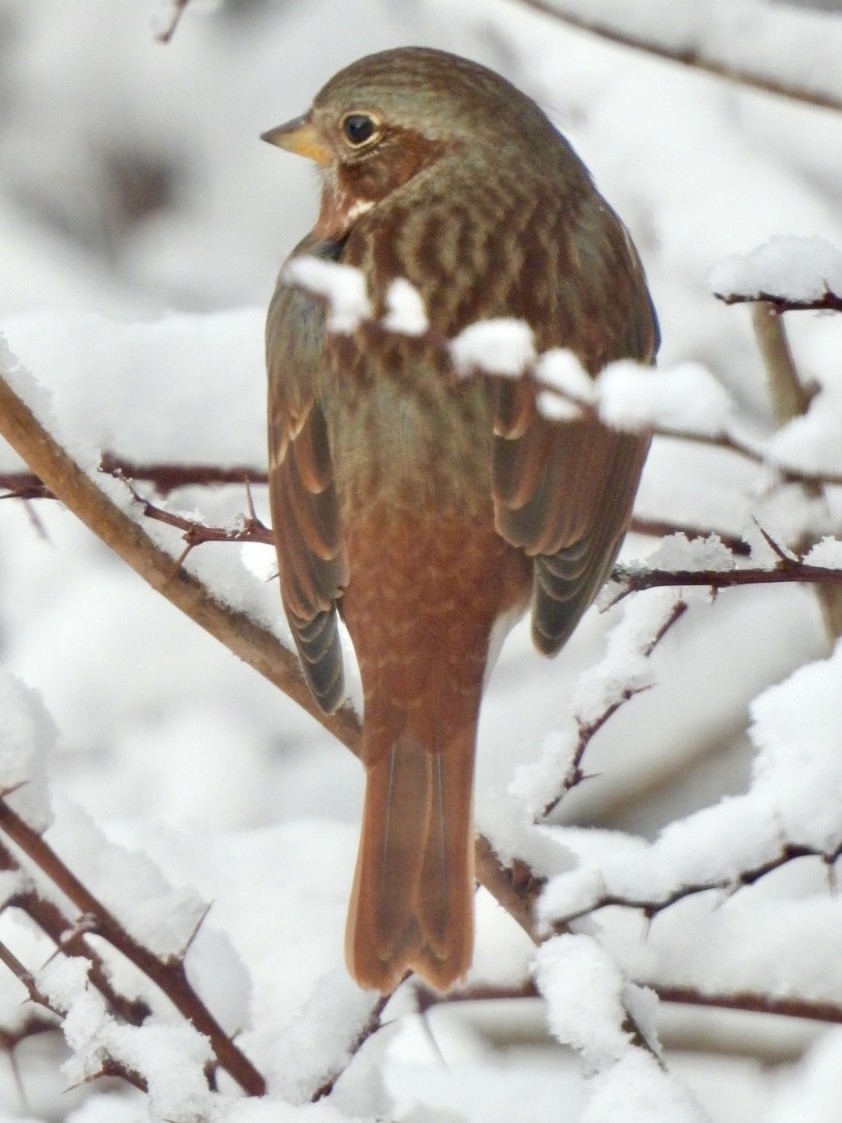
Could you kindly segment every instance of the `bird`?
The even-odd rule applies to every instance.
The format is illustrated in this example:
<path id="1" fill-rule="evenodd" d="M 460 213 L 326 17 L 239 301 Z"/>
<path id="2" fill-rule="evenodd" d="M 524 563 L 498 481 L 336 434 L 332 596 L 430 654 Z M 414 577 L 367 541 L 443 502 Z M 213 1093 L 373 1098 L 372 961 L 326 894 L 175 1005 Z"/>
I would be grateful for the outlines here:
<path id="1" fill-rule="evenodd" d="M 345 333 L 330 330 L 325 302 L 282 267 L 267 315 L 269 498 L 283 604 L 307 682 L 319 708 L 334 712 L 346 694 L 339 618 L 345 623 L 358 662 L 363 696 L 361 756 L 366 778 L 360 841 L 346 928 L 345 954 L 348 971 L 361 987 L 390 994 L 411 971 L 442 993 L 464 978 L 472 962 L 474 937 L 473 778 L 478 719 L 483 688 L 502 635 L 527 611 L 536 648 L 549 657 L 560 650 L 608 576 L 624 537 L 649 444 L 647 434 L 607 428 L 592 412 L 560 422 L 543 415 L 529 379 L 455 378 L 445 342 L 475 322 L 502 318 L 526 321 L 538 351 L 570 349 L 592 377 L 614 359 L 653 364 L 659 343 L 658 323 L 641 260 L 623 223 L 599 193 L 586 167 L 536 102 L 490 68 L 435 48 L 401 47 L 360 58 L 329 79 L 304 114 L 261 135 L 263 140 L 315 162 L 322 182 L 318 219 L 287 260 L 310 257 L 355 268 L 364 279 L 373 315 Z M 410 282 L 423 300 L 429 330 L 418 335 L 374 331 L 397 279 Z"/>

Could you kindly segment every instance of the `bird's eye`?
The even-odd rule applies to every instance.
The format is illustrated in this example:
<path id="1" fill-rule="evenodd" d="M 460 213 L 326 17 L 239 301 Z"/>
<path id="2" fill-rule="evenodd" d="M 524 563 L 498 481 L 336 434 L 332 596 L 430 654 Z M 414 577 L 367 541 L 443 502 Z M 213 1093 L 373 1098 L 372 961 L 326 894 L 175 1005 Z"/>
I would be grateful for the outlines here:
<path id="1" fill-rule="evenodd" d="M 351 146 L 357 148 L 361 147 L 368 143 L 378 133 L 378 125 L 368 114 L 353 113 L 346 116 L 342 123 L 343 132 L 346 139 Z"/>

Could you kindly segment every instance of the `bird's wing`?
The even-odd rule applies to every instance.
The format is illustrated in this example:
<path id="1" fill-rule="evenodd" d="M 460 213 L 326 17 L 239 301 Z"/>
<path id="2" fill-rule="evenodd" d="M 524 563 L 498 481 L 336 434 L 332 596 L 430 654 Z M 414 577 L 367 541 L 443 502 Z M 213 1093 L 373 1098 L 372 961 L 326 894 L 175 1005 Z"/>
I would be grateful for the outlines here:
<path id="1" fill-rule="evenodd" d="M 566 641 L 612 567 L 625 532 L 649 443 L 646 436 L 611 430 L 592 417 L 560 423 L 543 418 L 536 409 L 535 390 L 525 382 L 505 382 L 497 387 L 492 479 L 497 532 L 535 559 L 532 616 L 533 639 L 540 650 L 553 655 Z M 623 225 L 597 195 L 585 199 L 575 220 L 559 207 L 556 228 L 526 256 L 529 272 L 552 268 L 559 280 L 560 305 L 546 308 L 535 320 L 539 349 L 569 347 L 593 374 L 611 361 L 625 356 L 652 363 L 659 342 L 657 323 L 640 262 Z"/>
<path id="2" fill-rule="evenodd" d="M 347 582 L 347 565 L 342 544 L 339 514 L 326 423 L 317 395 L 324 340 L 324 310 L 320 302 L 304 289 L 283 283 L 283 270 L 269 308 L 266 329 L 266 348 L 268 379 L 269 496 L 279 568 L 282 600 L 301 659 L 304 675 L 318 703 L 326 711 L 334 710 L 343 698 L 344 684 L 342 656 L 337 626 L 336 602 Z M 305 241 L 293 252 L 335 258 L 335 248 Z"/>

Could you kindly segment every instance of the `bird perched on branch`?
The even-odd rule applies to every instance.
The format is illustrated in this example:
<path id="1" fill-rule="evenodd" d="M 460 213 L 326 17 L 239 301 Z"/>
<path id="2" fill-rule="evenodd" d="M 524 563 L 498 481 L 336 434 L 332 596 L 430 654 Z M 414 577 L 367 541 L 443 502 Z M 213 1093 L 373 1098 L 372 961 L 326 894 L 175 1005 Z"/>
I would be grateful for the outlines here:
<path id="1" fill-rule="evenodd" d="M 626 229 L 597 191 L 584 165 L 534 102 L 497 74 L 472 62 L 435 50 L 408 47 L 364 57 L 329 80 L 305 115 L 264 134 L 265 140 L 315 161 L 322 175 L 321 207 L 315 226 L 292 253 L 355 266 L 364 276 L 375 317 L 384 313 L 391 282 L 405 277 L 422 296 L 431 331 L 417 336 L 377 332 L 364 322 L 343 335 L 327 330 L 324 302 L 281 272 L 266 323 L 270 497 L 282 597 L 307 680 L 320 707 L 332 711 L 343 699 L 343 665 L 336 616 L 342 615 L 357 654 L 364 693 L 362 758 L 367 780 L 361 840 L 347 928 L 346 953 L 350 973 L 364 986 L 389 993 L 410 968 L 444 991 L 469 969 L 473 944 L 473 765 L 481 691 L 501 632 L 528 608 L 537 649 L 549 656 L 559 651 L 609 572 L 623 538 L 648 446 L 647 436 L 610 430 L 590 415 L 561 423 L 542 417 L 528 380 L 456 379 L 442 341 L 476 321 L 509 316 L 531 325 L 537 349 L 570 348 L 592 375 L 618 357 L 652 362 L 659 341 L 656 319 L 640 262 Z"/>

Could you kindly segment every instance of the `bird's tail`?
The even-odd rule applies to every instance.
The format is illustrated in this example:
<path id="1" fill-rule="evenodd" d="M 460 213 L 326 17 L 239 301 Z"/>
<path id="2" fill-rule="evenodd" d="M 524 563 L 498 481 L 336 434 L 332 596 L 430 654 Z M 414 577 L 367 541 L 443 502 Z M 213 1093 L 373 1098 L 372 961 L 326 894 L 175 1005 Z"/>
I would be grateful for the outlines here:
<path id="1" fill-rule="evenodd" d="M 445 990 L 467 972 L 472 957 L 474 883 L 472 801 L 476 716 L 458 725 L 441 748 L 431 747 L 429 737 L 419 738 L 408 725 L 378 752 L 367 751 L 367 780 L 361 839 L 346 932 L 346 954 L 349 970 L 361 986 L 390 993 L 408 970 L 414 970 L 438 990 Z"/>

